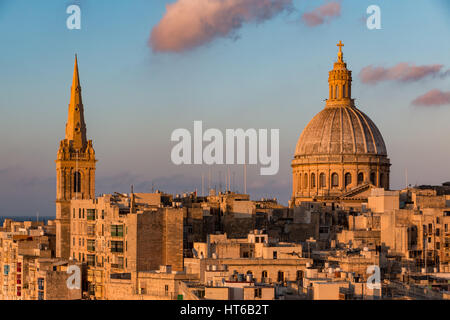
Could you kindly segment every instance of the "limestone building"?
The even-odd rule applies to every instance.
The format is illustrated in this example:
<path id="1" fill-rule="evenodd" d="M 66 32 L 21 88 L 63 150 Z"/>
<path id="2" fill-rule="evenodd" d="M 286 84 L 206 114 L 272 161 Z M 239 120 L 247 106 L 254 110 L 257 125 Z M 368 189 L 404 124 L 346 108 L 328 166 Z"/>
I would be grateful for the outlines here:
<path id="1" fill-rule="evenodd" d="M 342 42 L 339 42 L 338 60 L 334 64 L 334 68 L 329 73 L 329 97 L 326 101 L 325 108 L 312 119 L 303 131 L 297 143 L 294 158 L 291 165 L 293 170 L 293 185 L 292 204 L 296 205 L 302 201 L 319 200 L 325 200 L 357 201 L 366 200 L 371 188 L 378 187 L 389 189 L 389 182 L 390 162 L 387 156 L 387 151 L 382 135 L 371 119 L 356 107 L 351 90 L 352 74 L 343 58 Z"/>
<path id="2" fill-rule="evenodd" d="M 95 199 L 95 177 L 96 161 L 92 140 L 87 140 L 86 131 L 86 126 L 84 118 L 84 109 L 82 101 L 81 90 L 77 60 L 75 56 L 75 62 L 69 107 L 68 108 L 68 119 L 66 124 L 65 139 L 61 141 L 57 155 L 56 164 L 57 190 L 56 188 L 56 232 L 57 238 L 56 257 L 68 258 L 70 253 L 70 201 L 73 199 Z"/>

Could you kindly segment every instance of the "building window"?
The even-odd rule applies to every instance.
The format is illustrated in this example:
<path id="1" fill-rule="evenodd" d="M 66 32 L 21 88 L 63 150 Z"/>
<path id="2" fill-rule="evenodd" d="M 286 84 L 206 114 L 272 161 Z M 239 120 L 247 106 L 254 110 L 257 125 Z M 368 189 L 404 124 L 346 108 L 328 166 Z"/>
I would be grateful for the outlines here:
<path id="1" fill-rule="evenodd" d="M 350 173 L 346 173 L 345 176 L 345 187 L 349 186 L 352 182 L 352 178 Z"/>
<path id="2" fill-rule="evenodd" d="M 44 278 L 38 278 L 38 290 L 44 290 Z"/>
<path id="3" fill-rule="evenodd" d="M 123 251 L 123 242 L 121 241 L 111 241 L 111 252 L 117 252 L 122 253 Z"/>
<path id="4" fill-rule="evenodd" d="M 93 221 L 96 220 L 95 209 L 87 209 L 87 220 Z"/>
<path id="5" fill-rule="evenodd" d="M 87 265 L 90 266 L 95 266 L 95 255 L 91 254 L 88 254 L 87 257 Z"/>
<path id="6" fill-rule="evenodd" d="M 268 277 L 268 274 L 266 270 L 264 270 L 263 272 L 262 270 L 262 275 L 261 276 L 262 280 L 265 279 L 269 278 Z"/>
<path id="7" fill-rule="evenodd" d="M 73 208 L 73 219 L 75 219 L 76 218 L 75 213 L 75 208 Z"/>
<path id="8" fill-rule="evenodd" d="M 111 236 L 114 237 L 123 237 L 123 225 L 111 225 Z"/>
<path id="9" fill-rule="evenodd" d="M 94 252 L 95 250 L 95 240 L 92 240 L 88 239 L 87 242 L 87 250 L 91 252 Z"/>
<path id="10" fill-rule="evenodd" d="M 255 288 L 254 291 L 254 297 L 257 298 L 262 298 L 262 289 L 260 288 Z"/>
<path id="11" fill-rule="evenodd" d="M 338 187 L 339 185 L 339 178 L 337 173 L 333 173 L 331 177 L 332 188 L 333 187 Z"/>
<path id="12" fill-rule="evenodd" d="M 282 271 L 278 271 L 278 276 L 277 281 L 280 282 L 284 282 L 284 272 Z"/>
<path id="13" fill-rule="evenodd" d="M 315 188 L 316 187 L 316 183 L 315 174 L 313 173 L 312 172 L 310 181 L 311 183 L 311 188 Z"/>
<path id="14" fill-rule="evenodd" d="M 346 86 L 344 83 L 343 88 L 343 96 L 344 98 L 347 97 L 346 90 Z"/>
<path id="15" fill-rule="evenodd" d="M 321 188 L 325 188 L 326 186 L 326 180 L 324 172 L 323 174 L 322 172 L 319 176 L 319 187 Z"/>
<path id="16" fill-rule="evenodd" d="M 308 176 L 305 172 L 304 179 L 304 188 L 307 189 L 308 187 Z"/>
<path id="17" fill-rule="evenodd" d="M 384 176 L 381 172 L 379 180 L 379 185 L 380 187 L 384 187 Z"/>
<path id="18" fill-rule="evenodd" d="M 376 185 L 376 180 L 375 182 L 376 178 L 375 180 L 376 177 L 374 172 L 373 171 L 370 175 L 370 181 L 372 185 Z"/>
<path id="19" fill-rule="evenodd" d="M 361 171 L 358 175 L 357 180 L 357 184 L 359 185 L 363 183 L 364 181 L 364 175 Z"/>
<path id="20" fill-rule="evenodd" d="M 277 251 L 273 251 L 273 259 L 277 259 Z"/>
<path id="21" fill-rule="evenodd" d="M 81 176 L 80 172 L 75 172 L 73 178 L 73 182 L 74 182 L 73 186 L 74 186 L 73 190 L 76 194 L 77 193 L 81 192 Z"/>

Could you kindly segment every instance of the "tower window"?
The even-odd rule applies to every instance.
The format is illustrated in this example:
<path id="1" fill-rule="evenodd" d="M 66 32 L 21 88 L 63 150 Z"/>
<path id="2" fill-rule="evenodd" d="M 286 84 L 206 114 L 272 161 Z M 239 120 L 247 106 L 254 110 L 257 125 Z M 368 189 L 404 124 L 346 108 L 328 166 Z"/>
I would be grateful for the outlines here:
<path id="1" fill-rule="evenodd" d="M 343 96 L 344 98 L 347 97 L 346 92 L 346 86 L 344 83 L 343 88 Z"/>
<path id="2" fill-rule="evenodd" d="M 373 171 L 370 175 L 370 180 L 371 184 L 375 185 L 376 183 L 376 177 L 374 172 Z"/>
<path id="3" fill-rule="evenodd" d="M 345 176 L 345 187 L 349 186 L 351 184 L 352 180 L 351 174 L 350 173 L 346 173 Z"/>
<path id="4" fill-rule="evenodd" d="M 308 176 L 305 172 L 304 179 L 304 188 L 307 189 L 308 187 Z"/>
<path id="5" fill-rule="evenodd" d="M 384 176 L 381 172 L 379 179 L 379 186 L 384 188 L 384 183 L 385 185 L 384 180 Z"/>
<path id="6" fill-rule="evenodd" d="M 315 174 L 313 173 L 312 172 L 310 180 L 311 184 L 311 188 L 315 188 L 316 187 Z"/>
<path id="7" fill-rule="evenodd" d="M 338 91 L 338 87 L 336 84 L 335 89 L 335 99 L 339 99 Z"/>
<path id="8" fill-rule="evenodd" d="M 358 185 L 362 184 L 364 181 L 364 175 L 361 171 L 358 175 L 357 180 Z"/>
<path id="9" fill-rule="evenodd" d="M 333 173 L 331 177 L 332 188 L 333 187 L 338 187 L 339 185 L 339 178 L 337 173 Z"/>
<path id="10" fill-rule="evenodd" d="M 74 185 L 73 183 L 74 188 L 73 189 L 74 193 L 78 193 L 81 192 L 81 176 L 80 172 L 75 172 L 74 175 Z"/>

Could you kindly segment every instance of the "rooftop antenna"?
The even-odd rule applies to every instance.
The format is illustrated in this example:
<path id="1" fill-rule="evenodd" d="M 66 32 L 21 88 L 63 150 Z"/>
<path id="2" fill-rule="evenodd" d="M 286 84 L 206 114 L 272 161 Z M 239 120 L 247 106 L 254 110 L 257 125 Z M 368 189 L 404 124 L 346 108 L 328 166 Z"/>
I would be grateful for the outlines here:
<path id="1" fill-rule="evenodd" d="M 152 179 L 152 193 L 154 193 L 154 182 Z"/>
<path id="2" fill-rule="evenodd" d="M 246 165 L 244 162 L 244 194 L 247 194 L 247 172 Z"/>
<path id="3" fill-rule="evenodd" d="M 229 167 L 227 168 L 228 174 L 228 191 L 231 191 L 231 180 L 230 169 Z"/>
<path id="4" fill-rule="evenodd" d="M 235 171 L 233 171 L 232 174 L 232 181 L 231 179 L 232 182 L 231 187 L 232 191 L 233 191 L 235 187 L 234 188 L 235 178 Z"/>
<path id="5" fill-rule="evenodd" d="M 220 192 L 222 192 L 222 188 L 221 175 L 221 171 L 219 171 L 219 188 Z"/>
<path id="6" fill-rule="evenodd" d="M 406 188 L 408 188 L 408 175 L 407 168 L 405 168 L 405 176 L 406 184 Z"/>
<path id="7" fill-rule="evenodd" d="M 35 221 L 39 222 L 39 211 L 37 211 L 37 220 Z"/>
<path id="8" fill-rule="evenodd" d="M 202 172 L 201 179 L 201 184 L 202 188 L 201 191 L 202 189 L 201 193 L 202 197 L 204 196 L 204 175 Z"/>
<path id="9" fill-rule="evenodd" d="M 211 167 L 209 167 L 208 180 L 208 194 L 211 189 Z"/>

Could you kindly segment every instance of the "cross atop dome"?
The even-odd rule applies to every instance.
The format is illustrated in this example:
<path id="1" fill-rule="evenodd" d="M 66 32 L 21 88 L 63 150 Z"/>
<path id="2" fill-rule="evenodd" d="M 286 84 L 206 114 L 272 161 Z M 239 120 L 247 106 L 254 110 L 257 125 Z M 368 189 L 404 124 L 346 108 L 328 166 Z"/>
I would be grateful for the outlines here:
<path id="1" fill-rule="evenodd" d="M 344 45 L 341 40 L 340 40 L 338 44 L 337 45 L 339 48 L 338 56 L 338 60 L 339 62 L 343 62 L 343 55 L 342 48 Z"/>

